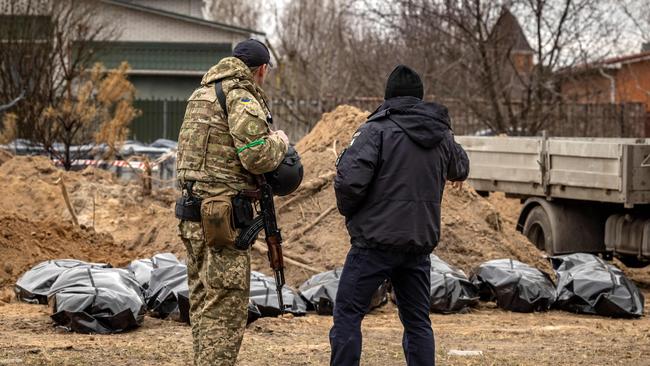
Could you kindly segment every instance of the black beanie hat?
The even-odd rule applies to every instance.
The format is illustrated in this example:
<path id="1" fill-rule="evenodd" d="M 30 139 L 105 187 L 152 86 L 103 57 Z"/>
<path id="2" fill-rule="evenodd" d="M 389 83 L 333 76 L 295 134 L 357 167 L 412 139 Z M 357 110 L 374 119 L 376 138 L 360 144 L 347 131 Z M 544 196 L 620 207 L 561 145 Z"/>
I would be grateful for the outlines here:
<path id="1" fill-rule="evenodd" d="M 422 99 L 424 95 L 423 84 L 419 75 L 412 69 L 407 66 L 400 64 L 392 71 L 388 78 L 386 86 L 384 99 L 388 99 L 400 96 L 411 96 Z"/>

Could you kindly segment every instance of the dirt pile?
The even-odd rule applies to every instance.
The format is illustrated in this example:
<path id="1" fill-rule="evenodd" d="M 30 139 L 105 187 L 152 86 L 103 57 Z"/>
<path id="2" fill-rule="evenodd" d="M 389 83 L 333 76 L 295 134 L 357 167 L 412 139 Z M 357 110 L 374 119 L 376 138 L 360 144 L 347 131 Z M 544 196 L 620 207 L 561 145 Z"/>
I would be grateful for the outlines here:
<path id="1" fill-rule="evenodd" d="M 42 260 L 68 257 L 121 264 L 135 258 L 147 257 L 160 252 L 171 251 L 181 258 L 185 258 L 185 250 L 177 235 L 177 221 L 173 213 L 173 202 L 178 193 L 174 190 L 159 190 L 144 198 L 138 179 L 128 183 L 119 182 L 112 174 L 102 170 L 90 168 L 77 172 L 62 172 L 46 157 L 27 157 L 17 156 L 0 165 L 0 180 L 4 183 L 0 203 L 4 231 L 0 243 L 1 266 L 6 262 L 15 263 L 6 268 L 0 268 L 3 284 L 8 284 L 30 266 Z M 291 196 L 277 199 L 276 205 L 287 256 L 318 270 L 330 269 L 342 265 L 349 247 L 349 239 L 342 216 L 338 214 L 332 184 L 337 156 L 348 144 L 353 133 L 366 119 L 368 113 L 349 106 L 341 106 L 330 113 L 326 113 L 314 129 L 297 144 L 306 171 L 303 185 Z M 540 252 L 514 231 L 513 225 L 504 225 L 504 220 L 494 206 L 468 188 L 458 191 L 448 188 L 444 196 L 442 219 L 442 240 L 436 251 L 444 259 L 467 270 L 488 259 L 510 257 L 547 269 Z M 313 272 L 288 263 L 286 272 L 288 283 L 295 286 L 307 279 Z M 74 227 L 62 193 L 59 178 L 64 184 L 81 227 Z M 267 256 L 254 252 L 253 268 L 268 273 Z"/>
<path id="2" fill-rule="evenodd" d="M 122 245 L 115 243 L 110 235 L 97 233 L 91 228 L 82 228 L 65 221 L 33 221 L 23 216 L 14 214 L 10 215 L 3 214 L 0 218 L 0 290 L 4 290 L 0 297 L 0 301 L 7 301 L 7 288 L 13 285 L 17 277 L 36 264 L 42 261 L 61 258 L 72 258 L 91 261 L 110 263 L 115 266 L 122 266 L 129 262 L 124 260 L 131 254 Z"/>
<path id="3" fill-rule="evenodd" d="M 337 212 L 332 182 L 335 171 L 335 163 L 338 153 L 349 144 L 351 136 L 366 119 L 368 113 L 351 106 L 341 106 L 331 112 L 324 114 L 322 120 L 295 146 L 301 155 L 305 171 L 303 185 L 291 196 L 278 200 L 276 205 L 285 243 L 285 250 L 288 255 L 319 269 L 329 269 L 342 265 L 349 247 L 349 239 L 343 217 Z M 495 207 L 467 186 L 459 191 L 448 187 L 445 192 L 442 211 L 442 239 L 435 252 L 441 257 L 467 271 L 486 260 L 500 258 L 514 258 L 550 271 L 541 253 L 522 236 L 509 227 L 504 227 L 503 220 Z M 309 275 L 308 271 L 290 265 L 286 272 L 289 282 L 295 285 Z M 259 256 L 257 263 L 261 266 L 263 257 Z"/>
<path id="4" fill-rule="evenodd" d="M 351 135 L 366 119 L 367 113 L 353 107 L 341 106 L 331 112 L 324 114 L 320 122 L 315 125 L 311 132 L 298 142 L 296 149 L 300 154 L 305 171 L 302 185 L 294 194 L 277 200 L 276 205 L 279 223 L 283 233 L 285 253 L 290 256 L 319 270 L 332 269 L 343 264 L 349 245 L 349 241 L 343 217 L 338 213 L 332 184 L 335 171 L 335 163 L 338 153 L 349 144 Z M 288 264 L 286 271 L 287 283 L 297 286 L 314 273 Z M 253 263 L 264 270 L 264 257 L 258 254 Z"/>
<path id="5" fill-rule="evenodd" d="M 13 158 L 13 155 L 10 153 L 2 149 L 0 149 L 0 165 L 4 164 L 7 161 Z"/>
<path id="6" fill-rule="evenodd" d="M 442 212 L 442 238 L 436 250 L 437 254 L 449 262 L 467 271 L 487 260 L 502 258 L 513 258 L 551 273 L 552 269 L 549 264 L 544 258 L 544 253 L 540 251 L 522 235 L 514 230 L 514 225 L 504 219 L 498 209 L 485 199 L 481 197 L 470 187 L 466 185 L 462 190 L 456 190 L 448 186 L 443 199 Z"/>
<path id="7" fill-rule="evenodd" d="M 65 172 L 59 169 L 46 157 L 17 156 L 0 165 L 0 179 L 3 183 L 2 195 L 0 199 L 0 212 L 9 217 L 24 217 L 38 234 L 38 226 L 57 225 L 70 226 L 72 219 L 64 200 L 59 179 L 62 179 L 81 228 L 75 228 L 83 231 L 83 228 L 100 233 L 110 234 L 116 246 L 112 252 L 112 262 L 123 262 L 139 257 L 147 257 L 159 252 L 170 251 L 182 256 L 184 250 L 176 233 L 176 220 L 173 215 L 172 204 L 176 193 L 172 190 L 155 191 L 153 196 L 143 197 L 141 188 L 136 181 L 127 184 L 117 181 L 112 174 L 100 169 L 88 168 L 78 172 Z M 74 255 L 74 250 L 69 251 L 65 248 L 65 240 L 52 241 L 47 238 L 41 238 L 37 235 L 33 243 L 52 255 L 42 259 L 51 259 L 60 258 L 55 253 Z M 6 245 L 15 244 L 14 240 L 8 240 L 0 246 L 0 250 L 4 250 Z M 101 260 L 102 254 L 98 252 L 97 256 L 87 258 L 96 261 Z M 15 270 L 13 275 L 19 275 L 21 271 Z"/>

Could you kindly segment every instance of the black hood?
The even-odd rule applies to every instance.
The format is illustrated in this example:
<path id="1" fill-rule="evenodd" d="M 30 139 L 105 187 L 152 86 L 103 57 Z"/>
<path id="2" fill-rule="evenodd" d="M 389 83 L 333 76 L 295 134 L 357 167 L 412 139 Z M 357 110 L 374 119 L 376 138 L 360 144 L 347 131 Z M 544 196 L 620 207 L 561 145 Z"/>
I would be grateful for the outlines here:
<path id="1" fill-rule="evenodd" d="M 411 140 L 420 146 L 425 148 L 430 149 L 438 145 L 443 139 L 451 127 L 447 108 L 441 105 L 431 102 L 425 102 L 418 98 L 407 96 L 389 98 L 369 117 L 368 122 L 394 123 L 398 125 Z"/>

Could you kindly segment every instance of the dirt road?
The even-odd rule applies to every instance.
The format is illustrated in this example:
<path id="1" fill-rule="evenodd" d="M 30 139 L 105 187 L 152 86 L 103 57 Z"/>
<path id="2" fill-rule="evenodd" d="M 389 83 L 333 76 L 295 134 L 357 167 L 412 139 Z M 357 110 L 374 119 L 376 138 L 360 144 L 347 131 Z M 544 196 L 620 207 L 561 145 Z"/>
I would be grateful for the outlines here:
<path id="1" fill-rule="evenodd" d="M 436 338 L 438 365 L 650 365 L 650 318 L 627 320 L 578 315 L 557 311 L 540 314 L 517 314 L 496 309 L 487 304 L 469 314 L 455 315 L 431 315 Z M 178 323 L 146 317 L 143 328 L 127 333 L 109 336 L 74 334 L 53 328 L 45 306 L 12 303 L 0 307 L 0 365 L 188 365 L 191 358 L 191 339 L 189 327 Z M 331 325 L 331 317 L 310 315 L 297 318 L 263 318 L 251 324 L 247 330 L 240 358 L 240 365 L 326 365 L 329 357 L 328 331 Z M 367 317 L 363 327 L 364 341 L 363 365 L 404 365 L 401 347 L 401 328 L 395 307 L 389 304 Z M 483 352 L 478 356 L 455 356 L 454 350 Z"/>

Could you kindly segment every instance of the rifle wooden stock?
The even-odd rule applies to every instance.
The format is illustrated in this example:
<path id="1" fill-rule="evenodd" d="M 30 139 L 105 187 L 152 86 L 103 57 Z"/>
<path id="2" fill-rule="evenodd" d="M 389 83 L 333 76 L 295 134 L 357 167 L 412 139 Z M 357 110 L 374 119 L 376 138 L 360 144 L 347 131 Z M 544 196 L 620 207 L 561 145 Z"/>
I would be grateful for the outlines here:
<path id="1" fill-rule="evenodd" d="M 266 238 L 267 245 L 269 250 L 268 251 L 269 263 L 273 270 L 283 269 L 284 267 L 283 255 L 282 250 L 281 243 L 278 242 L 278 238 L 274 236 Z"/>

